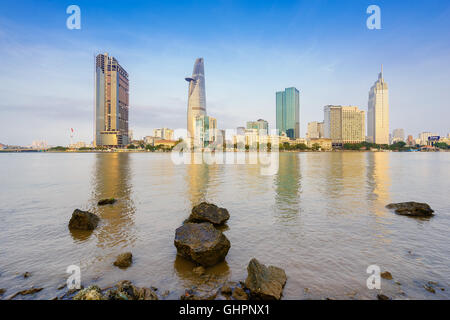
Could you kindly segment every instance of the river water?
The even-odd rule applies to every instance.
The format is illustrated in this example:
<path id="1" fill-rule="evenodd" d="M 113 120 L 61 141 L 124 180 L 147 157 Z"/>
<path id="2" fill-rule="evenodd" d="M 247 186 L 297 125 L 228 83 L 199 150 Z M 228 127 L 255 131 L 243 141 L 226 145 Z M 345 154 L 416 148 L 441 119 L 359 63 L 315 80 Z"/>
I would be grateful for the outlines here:
<path id="1" fill-rule="evenodd" d="M 245 279 L 247 263 L 254 257 L 266 264 L 284 268 L 288 277 L 283 299 L 374 299 L 380 290 L 369 290 L 366 285 L 368 265 L 375 265 L 392 273 L 394 280 L 382 280 L 381 292 L 395 299 L 450 299 L 450 293 L 450 192 L 450 153 L 391 153 L 335 152 L 331 153 L 280 153 L 279 170 L 275 175 L 262 175 L 258 164 L 174 164 L 168 153 L 64 153 L 0 154 L 0 287 L 7 291 L 0 299 L 32 286 L 45 288 L 40 293 L 16 299 L 50 299 L 65 292 L 57 289 L 67 280 L 66 268 L 70 265 L 80 265 L 83 286 L 95 284 L 105 288 L 120 280 L 132 280 L 136 285 L 158 287 L 160 293 L 169 290 L 166 299 L 178 299 L 185 289 L 199 284 L 198 277 L 192 272 L 193 264 L 177 256 L 173 243 L 175 231 L 188 216 L 193 205 L 205 200 L 228 209 L 231 216 L 225 234 L 231 242 L 231 248 L 224 262 L 206 271 L 213 276 L 210 286 L 227 279 L 237 281 Z M 437 215 L 427 221 L 397 215 L 384 208 L 387 203 L 404 201 L 428 202 Z M 91 211 L 101 217 L 101 225 L 91 233 L 69 231 L 67 224 L 75 208 Z M 132 251 L 134 260 L 130 268 L 122 270 L 112 265 L 116 256 L 125 251 Z M 95 204 L 100 198 L 119 198 L 117 204 L 99 207 Z M 435 294 L 423 289 L 429 280 L 438 283 Z M 27 279 L 22 276 L 26 271 L 32 274 Z"/>

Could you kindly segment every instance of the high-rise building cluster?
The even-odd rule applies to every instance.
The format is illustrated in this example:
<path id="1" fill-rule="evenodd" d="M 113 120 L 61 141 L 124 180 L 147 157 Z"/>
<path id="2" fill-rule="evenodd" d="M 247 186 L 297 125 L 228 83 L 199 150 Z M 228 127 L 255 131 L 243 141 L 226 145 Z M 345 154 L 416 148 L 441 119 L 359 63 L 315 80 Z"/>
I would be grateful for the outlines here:
<path id="1" fill-rule="evenodd" d="M 364 111 L 355 106 L 328 105 L 324 107 L 324 120 L 309 122 L 307 126 L 306 139 L 300 138 L 300 91 L 294 87 L 290 87 L 276 93 L 275 105 L 276 115 L 276 134 L 269 134 L 269 123 L 265 120 L 248 121 L 245 127 L 238 127 L 231 141 L 226 141 L 225 131 L 218 128 L 217 119 L 207 114 L 206 107 L 205 71 L 203 58 L 196 58 L 191 76 L 184 78 L 188 83 L 187 130 L 189 137 L 188 141 L 191 146 L 206 148 L 212 144 L 218 144 L 224 142 L 239 143 L 251 146 L 260 143 L 274 142 L 294 144 L 319 145 L 324 149 L 367 141 L 367 142 L 384 145 L 402 142 L 409 146 L 430 146 L 437 142 L 450 143 L 450 137 L 441 137 L 431 132 L 422 132 L 416 140 L 411 134 L 405 138 L 405 129 L 398 128 L 389 133 L 389 87 L 383 78 L 383 66 L 377 80 L 369 90 L 367 119 Z M 129 75 L 115 58 L 106 53 L 95 56 L 95 113 L 93 146 L 120 148 L 132 143 L 136 146 L 153 145 L 173 146 L 178 142 L 174 140 L 174 130 L 167 128 L 158 128 L 153 130 L 153 135 L 144 137 L 143 140 L 133 140 L 133 132 L 129 128 Z M 32 143 L 34 148 L 43 148 L 43 144 L 37 141 Z M 73 145 L 78 147 L 81 143 Z"/>

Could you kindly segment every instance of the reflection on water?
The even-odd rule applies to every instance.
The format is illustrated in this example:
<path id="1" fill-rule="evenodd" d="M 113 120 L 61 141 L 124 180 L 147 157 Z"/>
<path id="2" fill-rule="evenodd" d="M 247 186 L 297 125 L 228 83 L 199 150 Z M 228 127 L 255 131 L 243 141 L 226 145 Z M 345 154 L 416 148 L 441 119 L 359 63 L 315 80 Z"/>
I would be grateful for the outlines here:
<path id="1" fill-rule="evenodd" d="M 97 238 L 97 246 L 101 248 L 125 247 L 131 246 L 136 239 L 136 235 L 133 232 L 135 207 L 131 198 L 132 188 L 130 182 L 130 155 L 127 153 L 111 153 L 107 154 L 96 154 L 92 183 L 92 197 L 90 205 L 90 211 L 98 215 L 101 219 L 100 225 L 94 234 Z M 86 231 L 71 231 L 72 236 L 79 241 L 86 240 L 92 232 Z M 97 202 L 101 199 L 105 199 L 112 198 L 118 199 L 116 203 L 112 205 L 97 206 Z"/>
<path id="2" fill-rule="evenodd" d="M 287 221 L 296 218 L 300 212 L 300 203 L 301 183 L 300 164 L 299 157 L 295 157 L 284 154 L 280 154 L 279 161 L 279 170 L 275 177 L 275 189 L 276 193 L 275 200 L 275 207 L 278 218 L 282 221 Z"/>
<path id="3" fill-rule="evenodd" d="M 368 153 L 367 165 L 368 169 L 367 183 L 369 187 L 369 191 L 367 195 L 368 200 L 371 202 L 377 216 L 382 216 L 386 214 L 385 206 L 390 203 L 389 194 L 389 189 L 391 184 L 389 160 L 390 158 L 386 153 L 378 152 L 373 153 Z"/>
<path id="4" fill-rule="evenodd" d="M 65 270 L 69 264 L 81 265 L 84 286 L 94 282 L 105 287 L 123 279 L 130 279 L 140 286 L 154 286 L 171 291 L 169 299 L 177 299 L 185 288 L 195 287 L 206 292 L 218 286 L 225 280 L 237 281 L 246 279 L 246 265 L 253 256 L 267 264 L 279 265 L 289 275 L 283 298 L 292 299 L 333 297 L 340 299 L 374 299 L 377 293 L 366 288 L 366 268 L 374 263 L 394 274 L 394 281 L 382 281 L 382 292 L 397 299 L 449 299 L 450 254 L 448 244 L 448 231 L 450 227 L 450 207 L 445 190 L 450 190 L 450 170 L 450 153 L 395 153 L 331 152 L 327 153 L 283 153 L 279 155 L 279 171 L 273 176 L 262 176 L 258 164 L 212 165 L 203 164 L 175 165 L 168 154 L 107 153 L 95 154 L 19 154 L 0 156 L 0 175 L 4 178 L 0 188 L 0 288 L 8 288 L 7 295 L 29 287 L 32 283 L 46 288 L 32 298 L 50 299 L 59 293 L 56 288 L 66 281 Z M 201 278 L 193 273 L 194 263 L 177 256 L 173 242 L 175 231 L 191 212 L 192 207 L 202 201 L 213 202 L 228 209 L 231 217 L 223 231 L 232 244 L 225 262 L 207 270 Z M 385 208 L 389 202 L 416 201 L 430 203 L 437 215 L 426 221 L 396 215 Z M 68 232 L 67 223 L 75 207 L 100 215 L 101 223 L 93 232 Z M 111 265 L 116 255 L 126 250 L 133 252 L 133 265 L 123 271 Z M 446 290 L 431 294 L 422 287 L 430 280 L 440 283 Z M 114 205 L 98 206 L 97 200 L 113 197 L 119 200 Z M 23 279 L 16 274 L 32 272 L 31 279 Z M 431 175 L 431 168 L 440 174 Z"/>

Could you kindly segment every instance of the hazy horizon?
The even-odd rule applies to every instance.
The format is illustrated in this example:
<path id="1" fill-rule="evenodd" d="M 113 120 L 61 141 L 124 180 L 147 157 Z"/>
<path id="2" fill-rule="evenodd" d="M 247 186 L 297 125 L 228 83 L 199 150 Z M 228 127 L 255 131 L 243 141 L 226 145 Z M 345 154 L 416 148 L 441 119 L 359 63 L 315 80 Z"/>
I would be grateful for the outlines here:
<path id="1" fill-rule="evenodd" d="M 406 4 L 399 1 L 349 1 L 223 2 L 176 2 L 76 1 L 81 10 L 81 30 L 66 29 L 66 7 L 72 3 L 45 1 L 0 2 L 0 57 L 3 69 L 0 75 L 0 143 L 15 145 L 30 145 L 33 140 L 45 140 L 51 145 L 66 145 L 70 143 L 70 128 L 75 128 L 74 140 L 89 143 L 93 140 L 94 94 L 94 54 L 106 52 L 115 57 L 130 75 L 130 127 L 136 138 L 152 134 L 152 129 L 161 127 L 186 128 L 188 83 L 183 78 L 190 75 L 196 58 L 205 58 L 206 98 L 207 113 L 216 118 L 220 129 L 233 129 L 251 120 L 266 119 L 271 129 L 275 128 L 275 92 L 288 87 L 300 89 L 300 136 L 305 137 L 307 122 L 323 120 L 323 106 L 328 105 L 353 105 L 367 111 L 369 89 L 377 79 L 382 63 L 390 97 L 390 129 L 403 128 L 406 135 L 429 131 L 444 135 L 449 134 L 450 68 L 450 3 L 446 1 L 413 1 Z M 382 30 L 370 30 L 366 28 L 367 6 L 377 4 L 381 9 Z"/>

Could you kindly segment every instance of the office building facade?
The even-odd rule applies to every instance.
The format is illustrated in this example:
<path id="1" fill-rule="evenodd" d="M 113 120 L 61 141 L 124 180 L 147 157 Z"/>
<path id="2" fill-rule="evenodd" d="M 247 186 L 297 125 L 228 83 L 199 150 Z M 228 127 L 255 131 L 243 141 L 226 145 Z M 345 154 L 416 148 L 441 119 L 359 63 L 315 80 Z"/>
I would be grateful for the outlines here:
<path id="1" fill-rule="evenodd" d="M 324 137 L 332 140 L 333 145 L 337 146 L 349 143 L 360 143 L 365 141 L 365 112 L 354 106 L 333 106 L 329 105 L 324 107 Z"/>
<path id="2" fill-rule="evenodd" d="M 368 141 L 377 144 L 389 144 L 389 97 L 388 86 L 383 77 L 383 66 L 376 82 L 371 88 L 369 92 L 369 96 L 367 120 L 367 125 L 368 129 L 367 131 Z"/>
<path id="3" fill-rule="evenodd" d="M 299 90 L 293 87 L 287 88 L 283 91 L 276 93 L 276 128 L 280 136 L 284 133 L 291 139 L 296 139 L 300 137 L 300 125 L 299 127 L 300 119 L 299 113 L 300 105 Z"/>
<path id="4" fill-rule="evenodd" d="M 129 142 L 128 116 L 129 114 L 129 85 L 128 74 L 115 58 L 105 54 L 96 55 L 95 78 L 95 129 L 94 146 L 121 147 L 126 146 Z"/>

